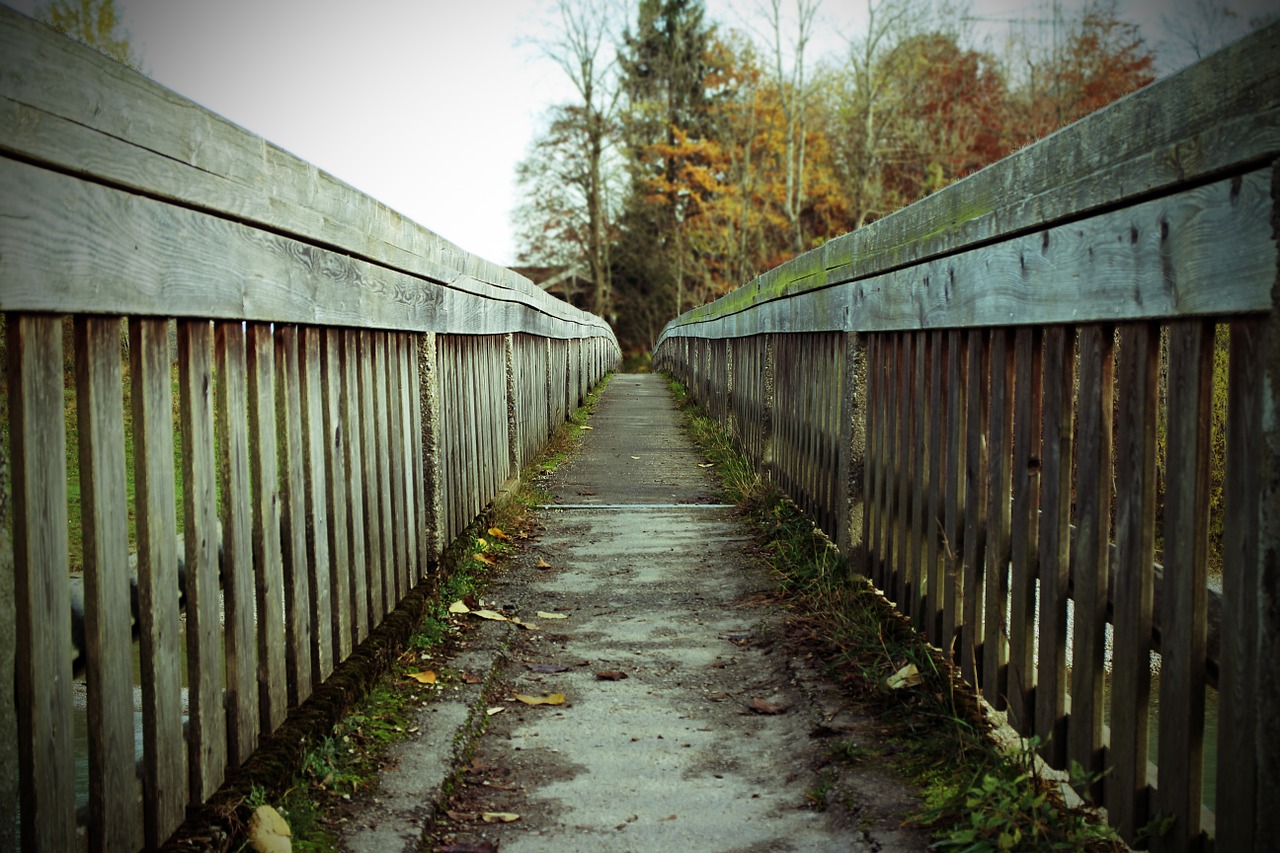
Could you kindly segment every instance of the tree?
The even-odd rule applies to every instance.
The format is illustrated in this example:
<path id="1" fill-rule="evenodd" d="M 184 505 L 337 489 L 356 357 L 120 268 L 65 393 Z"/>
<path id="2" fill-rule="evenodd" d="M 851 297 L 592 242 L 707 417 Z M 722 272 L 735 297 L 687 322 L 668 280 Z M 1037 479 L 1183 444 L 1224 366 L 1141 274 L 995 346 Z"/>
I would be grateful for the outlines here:
<path id="1" fill-rule="evenodd" d="M 131 48 L 128 35 L 122 28 L 114 0 L 47 0 L 37 7 L 37 17 L 59 32 L 99 51 L 136 70 L 141 70 L 140 61 Z"/>
<path id="2" fill-rule="evenodd" d="M 796 0 L 796 25 L 795 38 L 791 45 L 790 68 L 786 68 L 786 57 L 783 44 L 782 0 L 770 0 L 769 19 L 773 41 L 774 78 L 785 122 L 784 144 L 785 170 L 785 192 L 783 208 L 791 227 L 793 248 L 798 253 L 804 251 L 805 243 L 801 219 L 804 195 L 806 121 L 810 96 L 805 65 L 805 52 L 813 33 L 814 20 L 821 0 Z"/>

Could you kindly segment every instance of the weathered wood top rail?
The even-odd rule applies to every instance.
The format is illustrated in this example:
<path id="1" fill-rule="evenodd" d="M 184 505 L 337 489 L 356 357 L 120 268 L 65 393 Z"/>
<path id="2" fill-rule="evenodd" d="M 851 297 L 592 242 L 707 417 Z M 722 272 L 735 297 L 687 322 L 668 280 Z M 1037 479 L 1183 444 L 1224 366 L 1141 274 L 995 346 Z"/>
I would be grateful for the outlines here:
<path id="1" fill-rule="evenodd" d="M 655 349 L 654 366 L 672 372 L 736 435 L 742 448 L 835 539 L 852 564 L 870 577 L 1022 734 L 1039 736 L 1044 757 L 1061 768 L 1073 760 L 1099 776 L 1089 785 L 1127 841 L 1173 817 L 1149 844 L 1161 850 L 1201 849 L 1210 835 L 1220 850 L 1263 849 L 1280 835 L 1280 548 L 1280 205 L 1280 24 L 1268 28 L 882 220 L 820 247 L 667 324 Z M 1210 556 L 1222 589 L 1210 585 Z"/>
<path id="2" fill-rule="evenodd" d="M 0 5 L 0 308 L 4 323 L 4 428 L 9 442 L 0 469 L 0 850 L 17 847 L 32 851 L 155 849 L 300 703 L 306 700 L 415 587 L 435 579 L 440 554 L 484 509 L 619 358 L 608 323 L 544 293 L 521 276 L 471 255 L 310 165 L 90 49 Z M 79 512 L 84 634 L 73 675 L 70 635 L 72 515 Z M 87 719 L 88 754 L 78 754 L 69 735 L 77 715 Z M 136 596 L 137 644 L 133 642 L 130 596 Z"/>

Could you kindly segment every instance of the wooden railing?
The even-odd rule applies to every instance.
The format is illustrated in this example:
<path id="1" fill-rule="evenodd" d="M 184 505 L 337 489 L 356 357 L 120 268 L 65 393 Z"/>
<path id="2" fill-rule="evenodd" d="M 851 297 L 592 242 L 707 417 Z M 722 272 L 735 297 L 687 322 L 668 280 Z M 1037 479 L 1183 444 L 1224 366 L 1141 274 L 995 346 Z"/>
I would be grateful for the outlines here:
<path id="1" fill-rule="evenodd" d="M 1157 829 L 1151 847 L 1194 849 L 1214 835 L 1218 850 L 1268 849 L 1280 835 L 1280 382 L 1276 188 L 1280 186 L 1280 28 L 1272 27 L 894 215 L 825 245 L 668 324 L 655 350 L 654 366 L 672 373 L 737 436 L 743 450 L 792 496 L 931 641 L 954 656 L 966 678 L 1024 735 L 1040 737 L 1044 757 L 1061 768 L 1073 761 L 1100 776 L 1091 786 L 1126 840 Z M 1224 460 L 1213 451 L 1214 394 L 1225 404 Z M 1226 506 L 1211 506 L 1210 475 L 1220 471 Z M 1206 727 L 1206 708 L 1218 710 L 1218 733 Z M 1211 545 L 1210 521 L 1221 521 L 1221 543 Z M 1210 564 L 1221 567 L 1221 591 L 1210 577 Z M 1203 776 L 1217 766 L 1216 790 Z"/>
<path id="2" fill-rule="evenodd" d="M 79 846 L 73 718 L 87 714 L 87 845 L 112 851 L 158 846 L 293 707 L 306 700 L 411 588 L 432 577 L 438 557 L 618 359 L 617 345 L 606 323 L 546 295 L 523 278 L 465 253 L 317 169 L 94 52 L 0 6 L 0 304 L 6 332 L 6 447 L 0 465 L 0 849 L 67 851 Z M 81 516 L 84 611 L 83 704 L 69 649 L 69 506 Z M 136 560 L 137 642 L 131 625 L 130 564 Z"/>

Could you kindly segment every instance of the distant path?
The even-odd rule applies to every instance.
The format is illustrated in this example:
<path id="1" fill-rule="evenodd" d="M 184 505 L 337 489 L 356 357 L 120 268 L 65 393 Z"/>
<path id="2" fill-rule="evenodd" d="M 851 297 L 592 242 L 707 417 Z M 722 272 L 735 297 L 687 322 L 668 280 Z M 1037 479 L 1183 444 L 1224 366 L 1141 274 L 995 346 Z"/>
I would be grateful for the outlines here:
<path id="1" fill-rule="evenodd" d="M 520 634 L 505 671 L 504 711 L 490 718 L 461 792 L 447 807 L 457 818 L 437 825 L 434 845 L 498 843 L 502 853 L 542 851 L 925 850 L 923 836 L 896 828 L 907 807 L 899 782 L 866 770 L 829 791 L 827 811 L 811 808 L 832 778 L 825 758 L 842 738 L 863 742 L 862 723 L 841 713 L 838 696 L 791 659 L 781 633 L 782 614 L 766 594 L 772 581 L 751 556 L 752 533 L 732 508 L 717 506 L 717 483 L 687 436 L 663 378 L 649 374 L 615 376 L 599 404 L 579 453 L 551 478 L 555 503 L 565 507 L 540 511 L 544 532 L 491 600 L 538 623 L 542 630 Z M 564 693 L 565 705 L 529 707 L 509 699 L 516 692 L 537 696 Z M 520 814 L 513 824 L 486 824 L 477 819 L 484 811 Z M 534 664 L 568 666 L 559 674 L 530 671 Z M 535 611 L 568 613 L 564 620 L 537 618 Z M 622 680 L 600 680 L 597 672 L 625 673 Z M 752 712 L 756 700 L 777 714 Z M 538 558 L 554 568 L 535 569 Z"/>

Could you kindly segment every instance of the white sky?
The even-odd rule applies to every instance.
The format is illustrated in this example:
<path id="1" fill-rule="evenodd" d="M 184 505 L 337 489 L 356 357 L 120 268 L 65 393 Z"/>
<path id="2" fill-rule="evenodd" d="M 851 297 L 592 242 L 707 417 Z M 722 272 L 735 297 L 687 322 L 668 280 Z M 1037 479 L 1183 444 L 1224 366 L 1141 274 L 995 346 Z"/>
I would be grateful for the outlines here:
<path id="1" fill-rule="evenodd" d="M 528 39 L 547 34 L 554 0 L 364 0 L 360 3 L 288 0 L 117 0 L 134 49 L 150 77 L 349 183 L 469 251 L 506 265 L 516 261 L 511 215 L 516 203 L 515 171 L 550 104 L 571 99 L 572 91 L 559 68 L 543 57 Z M 826 35 L 814 43 L 812 56 L 841 54 L 844 36 L 858 36 L 864 0 L 825 0 Z M 1164 10 L 1196 0 L 1121 0 L 1120 11 L 1145 22 L 1149 42 Z M 738 10 L 758 8 L 757 0 L 708 0 L 709 18 L 740 29 L 751 19 Z M 1025 17 L 1028 4 L 1017 0 L 975 0 L 978 14 L 990 17 Z M 29 15 L 36 0 L 3 0 Z M 1269 5 L 1275 0 L 1245 0 Z"/>

